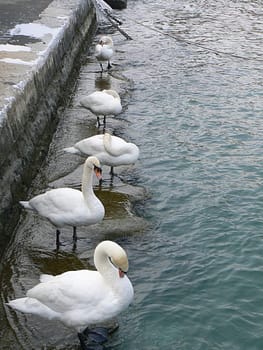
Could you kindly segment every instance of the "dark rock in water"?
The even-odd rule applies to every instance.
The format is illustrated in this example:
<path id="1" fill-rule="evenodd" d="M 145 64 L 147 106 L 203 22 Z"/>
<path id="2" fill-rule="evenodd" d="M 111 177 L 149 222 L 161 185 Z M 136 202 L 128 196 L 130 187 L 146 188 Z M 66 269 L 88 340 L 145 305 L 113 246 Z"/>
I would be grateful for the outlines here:
<path id="1" fill-rule="evenodd" d="M 113 9 L 123 9 L 127 7 L 127 0 L 105 0 L 105 2 L 109 4 Z"/>

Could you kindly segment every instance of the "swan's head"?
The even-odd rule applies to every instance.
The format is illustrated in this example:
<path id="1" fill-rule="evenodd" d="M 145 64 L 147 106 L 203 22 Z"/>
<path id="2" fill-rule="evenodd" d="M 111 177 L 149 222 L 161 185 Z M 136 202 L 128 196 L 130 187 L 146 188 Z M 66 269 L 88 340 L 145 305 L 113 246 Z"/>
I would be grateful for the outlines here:
<path id="1" fill-rule="evenodd" d="M 113 46 L 113 41 L 111 37 L 107 36 L 102 36 L 99 41 L 99 43 L 101 46 L 106 45 Z"/>
<path id="2" fill-rule="evenodd" d="M 97 178 L 100 180 L 102 177 L 102 170 L 100 165 L 100 161 L 95 156 L 91 156 L 86 159 L 85 165 L 91 169 L 93 169 Z"/>
<path id="3" fill-rule="evenodd" d="M 124 277 L 125 274 L 128 270 L 129 266 L 128 259 L 127 255 L 125 251 L 121 246 L 114 242 L 110 241 L 103 241 L 96 247 L 94 255 L 95 265 L 98 268 L 100 265 L 100 260 L 102 257 L 107 259 L 106 260 L 112 265 L 112 267 L 118 270 L 119 276 L 120 278 Z"/>
<path id="4" fill-rule="evenodd" d="M 123 275 L 128 272 L 129 265 L 127 256 L 125 251 L 121 248 L 122 250 L 121 254 L 110 257 L 109 258 L 110 262 L 114 265 L 113 266 L 117 268 L 119 272 L 119 275 L 121 278 L 125 276 Z"/>
<path id="5" fill-rule="evenodd" d="M 120 96 L 119 95 L 115 90 L 110 89 L 108 90 L 103 90 L 103 92 L 108 94 L 109 95 L 113 96 L 115 98 L 120 100 Z"/>

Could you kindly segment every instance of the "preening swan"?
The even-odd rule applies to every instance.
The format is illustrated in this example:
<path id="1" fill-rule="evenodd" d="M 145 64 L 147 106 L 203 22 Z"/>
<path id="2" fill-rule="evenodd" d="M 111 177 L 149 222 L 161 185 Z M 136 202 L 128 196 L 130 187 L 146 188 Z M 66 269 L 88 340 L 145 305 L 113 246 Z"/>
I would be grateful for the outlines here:
<path id="1" fill-rule="evenodd" d="M 112 67 L 110 63 L 110 60 L 114 53 L 114 46 L 112 38 L 109 36 L 102 36 L 99 41 L 97 45 L 95 47 L 95 56 L 99 62 L 101 69 L 102 73 L 103 71 L 103 66 L 102 62 L 103 62 L 107 61 L 108 63 L 107 68 L 109 69 Z"/>
<path id="2" fill-rule="evenodd" d="M 49 319 L 56 319 L 60 321 L 68 327 L 74 328 L 77 332 L 83 349 L 88 349 L 85 345 L 85 340 L 87 332 L 85 327 L 95 324 L 102 323 L 115 317 L 129 306 L 133 299 L 134 293 L 132 285 L 126 274 L 128 270 L 128 259 L 125 250 L 117 244 L 111 241 L 104 241 L 97 245 L 94 255 L 94 261 L 97 271 L 85 270 L 69 271 L 56 276 L 48 275 L 40 275 L 40 283 L 28 291 L 25 297 L 13 300 L 7 303 L 7 305 L 22 312 L 34 314 Z"/>
<path id="3" fill-rule="evenodd" d="M 98 127 L 100 127 L 100 121 L 99 116 L 104 116 L 104 127 L 106 124 L 106 115 L 116 115 L 122 112 L 122 107 L 120 97 L 118 93 L 114 90 L 103 90 L 101 91 L 96 91 L 85 97 L 80 100 L 79 102 L 81 106 L 89 110 L 97 116 Z"/>
<path id="4" fill-rule="evenodd" d="M 111 174 L 113 174 L 113 166 L 128 165 L 132 164 L 136 162 L 139 156 L 139 148 L 133 143 L 129 143 L 119 137 L 111 135 L 108 133 L 103 134 L 95 135 L 94 136 L 84 139 L 78 142 L 72 147 L 65 148 L 64 150 L 70 153 L 74 153 L 88 155 L 93 155 L 97 157 L 102 165 L 106 165 L 111 167 Z"/>
<path id="5" fill-rule="evenodd" d="M 35 211 L 41 216 L 46 218 L 57 227 L 56 234 L 56 240 L 57 248 L 59 245 L 59 238 L 60 232 L 59 228 L 68 225 L 73 227 L 73 239 L 75 244 L 77 240 L 76 229 L 77 226 L 94 224 L 99 222 L 103 219 L 105 212 L 104 207 L 100 200 L 95 195 L 93 191 L 92 184 L 93 170 L 99 179 L 101 179 L 101 169 L 99 160 L 95 157 L 88 157 L 84 163 L 82 179 L 82 187 L 81 191 L 70 188 L 59 188 L 50 190 L 34 197 L 28 201 L 20 201 L 20 204 L 27 208 Z"/>

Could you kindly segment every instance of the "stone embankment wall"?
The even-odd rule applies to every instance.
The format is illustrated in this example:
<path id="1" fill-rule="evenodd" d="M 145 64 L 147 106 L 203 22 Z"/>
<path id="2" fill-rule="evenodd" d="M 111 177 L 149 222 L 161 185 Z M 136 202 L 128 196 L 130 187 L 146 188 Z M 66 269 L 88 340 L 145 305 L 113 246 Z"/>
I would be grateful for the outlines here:
<path id="1" fill-rule="evenodd" d="M 92 0 L 70 0 L 66 2 L 54 0 L 40 17 L 40 22 L 50 26 L 56 27 L 56 21 L 64 19 L 63 25 L 56 35 L 50 42 L 46 41 L 41 43 L 47 47 L 39 60 L 23 75 L 19 75 L 18 88 L 14 89 L 10 98 L 4 98 L 8 102 L 0 112 L 0 255 L 7 241 L 7 236 L 11 231 L 10 226 L 15 225 L 18 215 L 18 201 L 23 198 L 30 183 L 37 170 L 31 165 L 37 158 L 41 158 L 42 152 L 46 151 L 42 145 L 44 139 L 51 139 L 56 126 L 56 111 L 61 101 L 73 69 L 77 64 L 81 51 L 93 35 L 96 29 L 96 12 Z M 15 83 L 11 75 L 5 80 Z"/>

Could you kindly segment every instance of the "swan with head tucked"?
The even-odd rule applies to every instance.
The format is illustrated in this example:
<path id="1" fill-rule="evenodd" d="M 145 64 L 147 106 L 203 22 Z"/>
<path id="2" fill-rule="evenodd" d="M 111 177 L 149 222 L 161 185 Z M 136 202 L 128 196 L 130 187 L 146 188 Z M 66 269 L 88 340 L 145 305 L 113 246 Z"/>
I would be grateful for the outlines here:
<path id="1" fill-rule="evenodd" d="M 77 332 L 83 349 L 85 349 L 85 336 L 83 332 L 88 326 L 106 321 L 115 317 L 129 306 L 133 299 L 134 293 L 132 285 L 126 274 L 128 270 L 128 259 L 126 253 L 122 247 L 111 241 L 104 241 L 97 245 L 94 255 L 94 261 L 97 271 L 85 270 L 69 271 L 56 276 L 48 275 L 41 275 L 40 282 L 26 293 L 26 297 L 16 299 L 8 302 L 7 305 L 21 312 L 35 314 L 50 320 L 55 319 L 60 321 L 68 327 L 74 328 Z"/>
<path id="2" fill-rule="evenodd" d="M 47 218 L 51 223 L 57 227 L 56 234 L 56 240 L 57 248 L 59 244 L 60 227 L 68 226 L 68 225 L 73 227 L 73 239 L 75 244 L 77 240 L 76 229 L 77 226 L 96 224 L 103 219 L 105 212 L 104 206 L 99 199 L 95 196 L 92 185 L 93 170 L 99 179 L 101 179 L 101 172 L 100 163 L 97 158 L 92 156 L 87 158 L 84 164 L 83 170 L 81 191 L 76 189 L 68 188 L 59 188 L 50 190 L 34 197 L 28 201 L 20 201 L 20 204 L 26 208 L 37 212 L 41 216 Z"/>
<path id="3" fill-rule="evenodd" d="M 108 90 L 96 91 L 81 99 L 79 102 L 81 106 L 89 110 L 97 116 L 98 127 L 100 127 L 100 121 L 99 116 L 104 116 L 104 127 L 106 124 L 106 115 L 116 115 L 122 112 L 122 107 L 121 102 L 119 94 L 114 90 L 110 89 Z"/>
<path id="4" fill-rule="evenodd" d="M 113 167 L 123 165 L 127 165 L 134 164 L 137 160 L 139 156 L 139 148 L 133 143 L 129 143 L 119 137 L 106 133 L 104 134 L 94 135 L 94 136 L 84 139 L 78 142 L 72 147 L 64 148 L 65 152 L 80 154 L 89 155 L 93 155 L 97 157 L 102 165 L 106 165 L 111 167 L 111 174 L 113 174 Z"/>
<path id="5" fill-rule="evenodd" d="M 112 67 L 110 63 L 110 61 L 114 53 L 114 46 L 112 38 L 109 36 L 102 36 L 99 41 L 97 45 L 95 47 L 95 56 L 96 58 L 99 62 L 101 68 L 101 72 L 103 72 L 103 66 L 102 62 L 108 62 L 107 69 L 109 69 Z"/>

